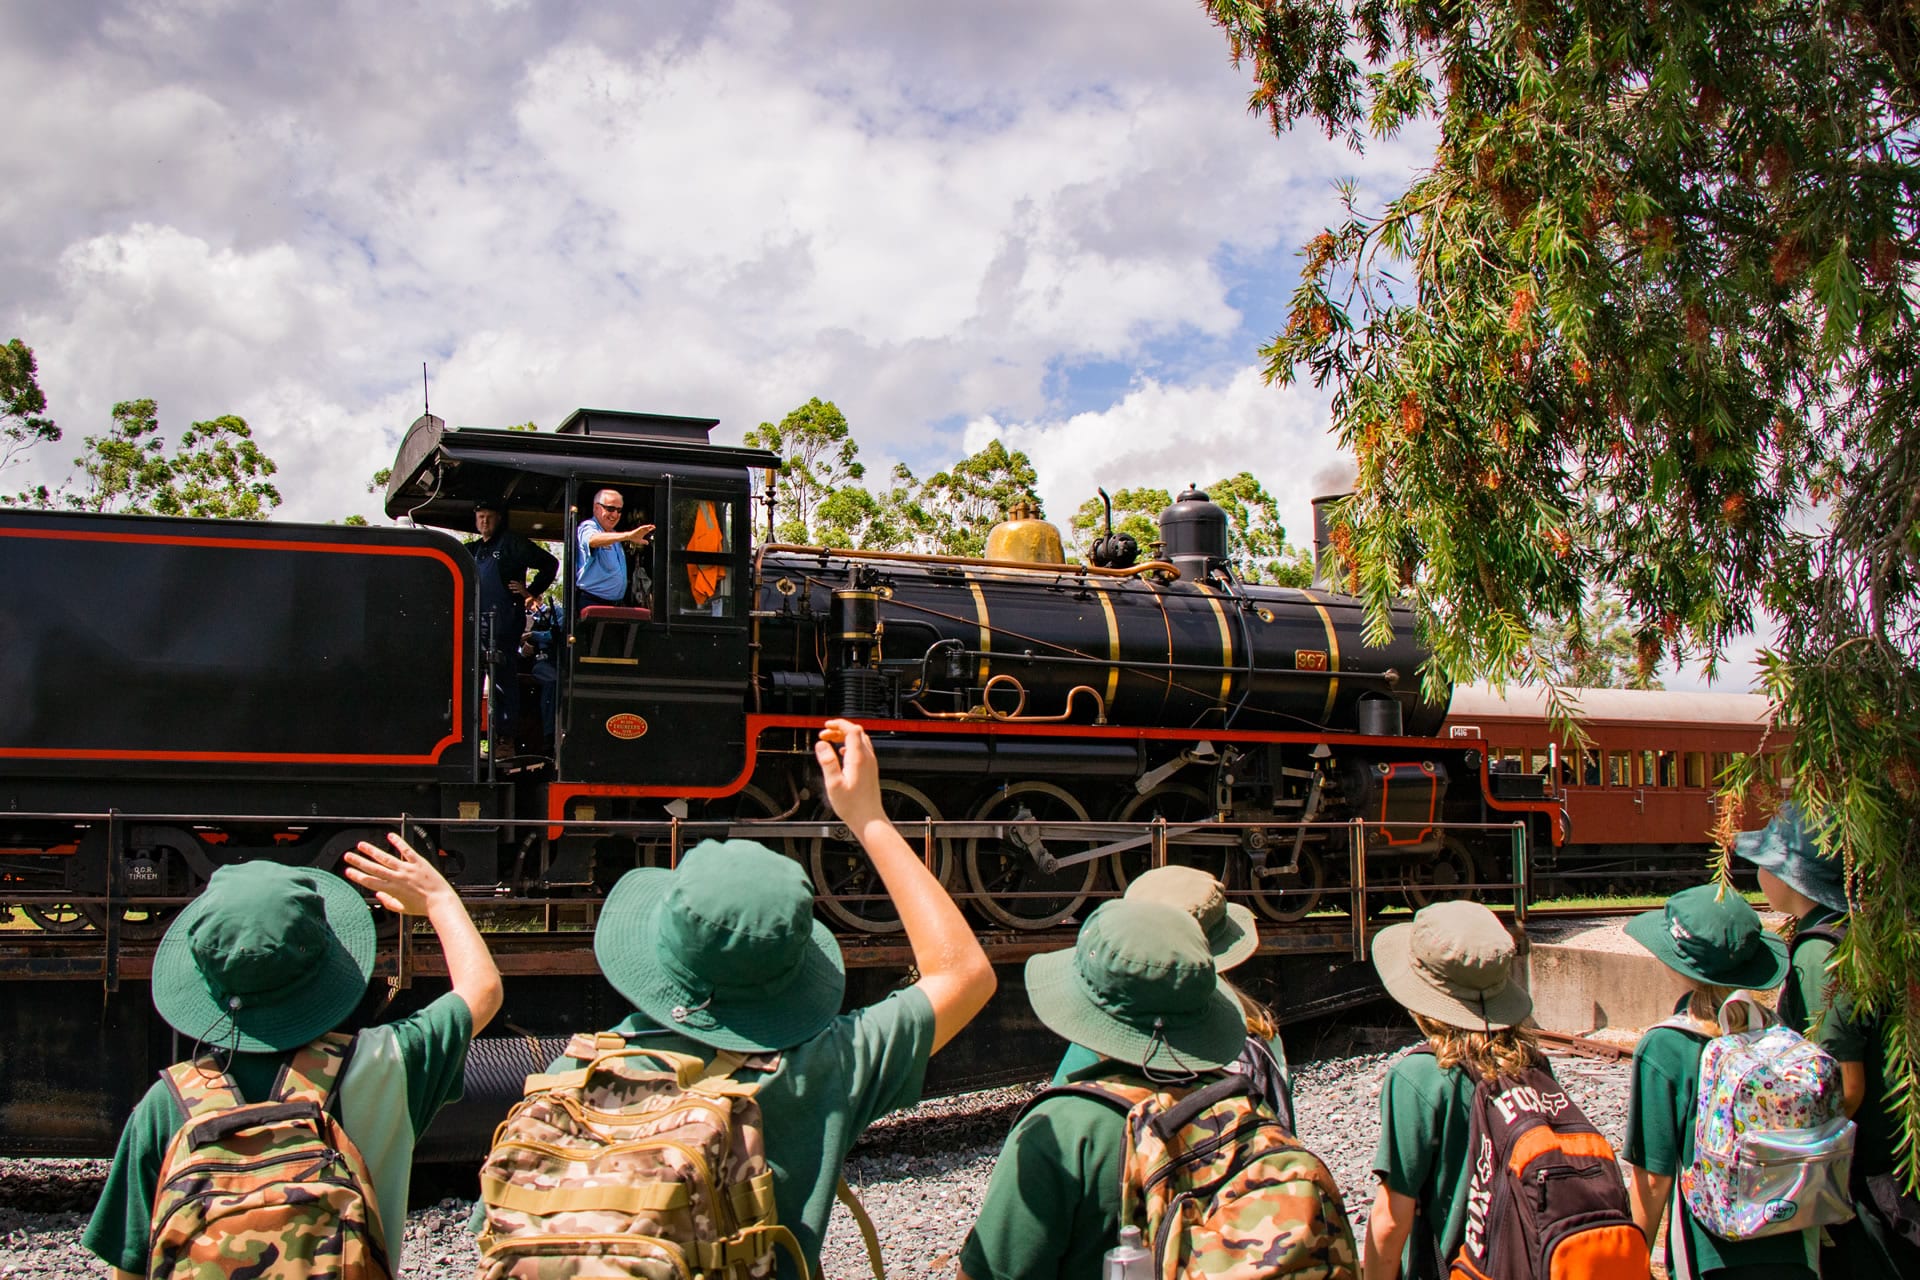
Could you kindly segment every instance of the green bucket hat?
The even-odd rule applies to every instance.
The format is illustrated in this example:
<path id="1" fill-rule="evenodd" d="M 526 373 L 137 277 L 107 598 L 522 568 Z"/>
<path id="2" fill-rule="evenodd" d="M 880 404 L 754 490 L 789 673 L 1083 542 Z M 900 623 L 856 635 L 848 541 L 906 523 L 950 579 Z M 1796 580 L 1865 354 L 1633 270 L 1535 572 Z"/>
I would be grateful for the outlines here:
<path id="1" fill-rule="evenodd" d="M 1798 806 L 1788 803 L 1761 830 L 1738 833 L 1735 843 L 1735 854 L 1760 869 L 1769 871 L 1798 892 L 1820 904 L 1842 912 L 1849 910 L 1840 860 L 1820 854 L 1815 832 L 1807 825 Z"/>
<path id="2" fill-rule="evenodd" d="M 1434 903 L 1418 911 L 1412 921 L 1384 929 L 1373 939 L 1372 959 L 1388 995 L 1411 1011 L 1460 1029 L 1495 1031 L 1518 1025 L 1532 1013 L 1531 995 L 1511 977 L 1516 951 L 1512 936 L 1488 908 L 1467 900 Z"/>
<path id="3" fill-rule="evenodd" d="M 1036 1015 L 1049 1029 L 1105 1058 L 1155 1072 L 1184 1074 L 1221 1068 L 1238 1059 L 1247 1036 L 1244 1014 L 1235 998 L 1220 988 L 1206 940 L 1190 913 L 1168 905 L 1125 898 L 1106 902 L 1088 916 L 1072 949 L 1032 956 L 1025 966 L 1026 992 Z"/>
<path id="4" fill-rule="evenodd" d="M 846 983 L 841 952 L 829 929 L 812 919 L 813 891 L 798 863 L 750 840 L 705 841 L 684 855 L 676 869 L 639 868 L 624 875 L 609 894 L 594 934 L 595 957 L 611 985 L 658 1025 L 720 1050 L 775 1052 L 803 1043 L 826 1027 L 839 1011 Z"/>
<path id="5" fill-rule="evenodd" d="M 169 1026 L 198 1043 L 250 1052 L 273 1052 L 299 1047 L 336 1028 L 354 1009 L 365 994 L 375 952 L 375 927 L 371 910 L 354 887 L 329 872 L 262 861 L 217 867 L 203 892 L 183 909 L 163 936 L 153 959 L 151 985 L 155 1007 Z"/>
<path id="6" fill-rule="evenodd" d="M 1217 972 L 1225 972 L 1253 956 L 1260 942 L 1253 913 L 1243 905 L 1228 902 L 1219 879 L 1196 867 L 1174 864 L 1148 870 L 1127 884 L 1124 897 L 1129 900 L 1156 902 L 1179 908 L 1194 917 L 1206 938 Z"/>
<path id="7" fill-rule="evenodd" d="M 1668 967 L 1686 977 L 1715 986 L 1764 990 L 1777 986 L 1789 968 L 1786 942 L 1765 930 L 1756 911 L 1742 896 L 1711 882 L 1670 895 L 1665 906 L 1630 918 L 1624 930 Z"/>

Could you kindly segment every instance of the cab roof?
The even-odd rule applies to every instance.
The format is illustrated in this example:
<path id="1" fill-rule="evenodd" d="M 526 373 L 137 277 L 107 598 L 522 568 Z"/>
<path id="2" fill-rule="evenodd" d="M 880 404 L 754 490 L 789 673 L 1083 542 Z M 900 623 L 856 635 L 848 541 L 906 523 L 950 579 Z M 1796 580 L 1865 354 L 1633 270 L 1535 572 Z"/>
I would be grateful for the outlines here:
<path id="1" fill-rule="evenodd" d="M 513 510 L 512 528 L 529 536 L 558 538 L 566 525 L 566 483 L 575 476 L 597 483 L 653 483 L 670 474 L 677 480 L 739 488 L 748 484 L 747 470 L 777 468 L 779 457 L 767 450 L 707 443 L 716 419 L 579 408 L 553 432 L 447 426 L 440 417 L 424 414 L 409 427 L 395 458 L 383 505 L 388 517 L 453 530 L 472 530 L 474 503 L 487 498 L 504 499 Z"/>

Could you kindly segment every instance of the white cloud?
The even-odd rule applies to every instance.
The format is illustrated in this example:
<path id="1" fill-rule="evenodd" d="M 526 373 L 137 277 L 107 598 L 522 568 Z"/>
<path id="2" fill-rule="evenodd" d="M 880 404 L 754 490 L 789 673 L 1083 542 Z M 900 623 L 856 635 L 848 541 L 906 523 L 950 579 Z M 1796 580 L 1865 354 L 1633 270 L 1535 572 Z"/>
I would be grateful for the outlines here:
<path id="1" fill-rule="evenodd" d="M 1055 521 L 1064 522 L 1097 488 L 1158 487 L 1176 494 L 1189 484 L 1203 485 L 1247 469 L 1276 497 L 1292 543 L 1311 545 L 1311 502 L 1316 477 L 1342 458 L 1327 429 L 1328 407 L 1318 393 L 1300 387 L 1270 388 L 1260 373 L 1248 367 L 1217 385 L 1170 386 L 1144 379 L 1108 410 L 1077 414 L 1063 420 L 1004 423 L 985 416 L 966 424 L 965 450 L 974 452 L 995 438 L 1028 454 L 1039 474 L 1042 503 Z"/>

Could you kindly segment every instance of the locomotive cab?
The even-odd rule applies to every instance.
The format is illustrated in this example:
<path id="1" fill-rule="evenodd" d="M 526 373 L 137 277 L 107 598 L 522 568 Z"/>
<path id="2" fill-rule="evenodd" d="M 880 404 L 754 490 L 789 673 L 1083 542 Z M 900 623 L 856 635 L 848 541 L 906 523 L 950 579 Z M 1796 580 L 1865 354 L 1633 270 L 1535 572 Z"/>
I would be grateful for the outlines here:
<path id="1" fill-rule="evenodd" d="M 553 648 L 558 686 L 554 723 L 542 726 L 558 784 L 590 785 L 644 777 L 687 789 L 718 788 L 736 779 L 746 767 L 744 711 L 749 690 L 748 565 L 751 470 L 778 464 L 769 452 L 707 444 L 715 420 L 581 409 L 551 433 L 447 427 L 431 415 L 415 421 L 401 447 L 385 499 L 388 515 L 455 530 L 470 530 L 476 501 L 502 498 L 512 507 L 511 528 L 525 536 L 559 542 L 561 623 Z M 591 546 L 594 532 L 625 533 L 648 523 L 655 527 L 644 545 L 625 540 Z M 606 545 L 618 551 L 619 568 L 610 570 Z M 475 670 L 485 669 L 485 655 L 475 651 Z"/>

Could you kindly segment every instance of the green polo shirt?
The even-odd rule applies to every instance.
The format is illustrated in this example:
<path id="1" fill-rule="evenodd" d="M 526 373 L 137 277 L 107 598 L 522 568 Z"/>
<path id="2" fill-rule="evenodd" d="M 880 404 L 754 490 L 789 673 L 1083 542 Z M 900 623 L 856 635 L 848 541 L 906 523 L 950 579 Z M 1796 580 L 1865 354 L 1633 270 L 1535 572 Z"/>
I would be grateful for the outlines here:
<path id="1" fill-rule="evenodd" d="M 972 1280 L 1101 1280 L 1103 1254 L 1118 1241 L 1126 1141 L 1124 1114 L 1109 1104 L 1085 1097 L 1058 1096 L 1042 1099 L 1022 1116 L 1010 1133 L 993 1168 L 977 1220 L 962 1249 L 961 1268 Z M 1091 1062 L 1068 1075 L 1065 1082 L 1129 1078 L 1113 1063 L 1083 1051 Z"/>
<path id="2" fill-rule="evenodd" d="M 338 1090 L 341 1124 L 366 1160 L 394 1274 L 399 1275 L 413 1144 L 442 1106 L 460 1097 L 473 1020 L 464 999 L 450 991 L 408 1018 L 361 1030 Z M 151 1213 L 165 1151 L 185 1119 L 166 1081 L 157 1081 L 137 1104 L 124 1129 L 105 1185 L 81 1243 L 113 1267 L 142 1275 L 146 1273 Z M 283 1064 L 292 1056 L 288 1053 L 235 1053 L 229 1070 L 242 1100 L 266 1101 Z"/>
<path id="3" fill-rule="evenodd" d="M 1624 1161 L 1655 1176 L 1676 1178 L 1692 1162 L 1700 1061 L 1707 1039 L 1670 1026 L 1649 1029 L 1635 1050 Z M 1672 1202 L 1685 1219 L 1695 1274 L 1736 1267 L 1805 1267 L 1804 1275 L 1811 1277 L 1815 1230 L 1730 1242 L 1710 1234 L 1693 1221 L 1682 1200 Z M 1672 1213 L 1665 1232 L 1668 1259 L 1678 1257 Z M 1675 1012 L 1686 1008 L 1684 996 Z M 1670 1260 L 1669 1271 L 1678 1271 Z"/>
<path id="4" fill-rule="evenodd" d="M 793 1230 L 811 1266 L 816 1268 L 846 1156 L 857 1138 L 876 1118 L 919 1101 L 934 1037 L 934 1011 L 923 991 L 910 987 L 868 1007 L 840 1015 L 807 1042 L 782 1052 L 776 1069 L 765 1073 L 742 1068 L 732 1078 L 758 1087 L 767 1159 L 773 1175 L 778 1221 Z M 715 1050 L 666 1029 L 637 1012 L 612 1029 L 638 1048 L 658 1048 L 710 1060 Z M 583 1060 L 561 1057 L 548 1070 L 565 1071 L 587 1065 Z M 796 1280 L 787 1251 L 777 1252 L 781 1277 Z"/>
<path id="5" fill-rule="evenodd" d="M 1820 937 L 1800 943 L 1792 951 L 1792 969 L 1781 993 L 1779 1009 L 1782 1022 L 1812 1040 L 1841 1063 L 1860 1063 L 1865 1071 L 1865 1096 L 1854 1118 L 1857 1128 L 1853 1186 L 1857 1196 L 1866 1176 L 1892 1171 L 1896 1127 L 1886 1105 L 1885 1052 L 1878 1020 L 1858 1017 L 1852 996 L 1841 987 L 1831 969 L 1835 944 Z M 1843 913 L 1819 905 L 1795 924 L 1798 929 L 1845 922 Z"/>
<path id="6" fill-rule="evenodd" d="M 1416 1278 L 1425 1273 L 1418 1263 L 1431 1256 L 1442 1266 L 1457 1253 L 1464 1239 L 1469 1133 L 1474 1083 L 1463 1067 L 1442 1068 L 1433 1053 L 1408 1053 L 1392 1064 L 1382 1085 L 1380 1135 L 1373 1163 L 1374 1173 L 1389 1190 L 1413 1198 L 1419 1213 L 1414 1232 L 1426 1231 L 1428 1240 L 1411 1233 L 1402 1256 L 1402 1276 Z"/>

